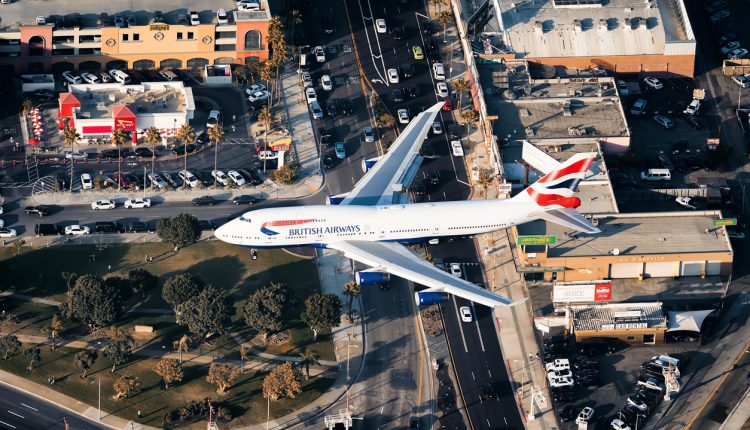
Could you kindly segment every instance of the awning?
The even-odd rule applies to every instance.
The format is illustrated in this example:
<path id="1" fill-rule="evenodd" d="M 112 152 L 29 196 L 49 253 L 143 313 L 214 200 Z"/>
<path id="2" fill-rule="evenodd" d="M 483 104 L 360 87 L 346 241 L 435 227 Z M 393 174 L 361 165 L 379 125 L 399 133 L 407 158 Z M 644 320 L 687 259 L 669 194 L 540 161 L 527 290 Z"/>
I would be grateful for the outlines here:
<path id="1" fill-rule="evenodd" d="M 39 144 L 39 140 L 35 138 L 29 138 L 28 140 L 28 144 L 31 145 L 37 145 Z"/>
<path id="2" fill-rule="evenodd" d="M 709 314 L 710 314 L 716 310 L 700 310 L 698 311 L 668 312 L 668 328 L 667 332 L 678 331 L 687 331 L 700 332 L 703 323 Z"/>

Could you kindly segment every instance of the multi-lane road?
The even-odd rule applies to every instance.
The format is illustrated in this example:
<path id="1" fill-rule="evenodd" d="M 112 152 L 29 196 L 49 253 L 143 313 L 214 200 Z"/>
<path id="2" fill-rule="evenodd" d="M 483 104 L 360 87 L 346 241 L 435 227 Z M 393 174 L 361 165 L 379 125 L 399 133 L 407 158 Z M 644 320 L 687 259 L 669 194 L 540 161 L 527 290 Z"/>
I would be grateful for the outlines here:
<path id="1" fill-rule="evenodd" d="M 65 410 L 47 402 L 26 394 L 6 385 L 0 385 L 0 429 L 12 430 L 43 429 L 60 429 L 71 430 L 104 429 L 108 427 L 83 418 L 78 415 Z"/>

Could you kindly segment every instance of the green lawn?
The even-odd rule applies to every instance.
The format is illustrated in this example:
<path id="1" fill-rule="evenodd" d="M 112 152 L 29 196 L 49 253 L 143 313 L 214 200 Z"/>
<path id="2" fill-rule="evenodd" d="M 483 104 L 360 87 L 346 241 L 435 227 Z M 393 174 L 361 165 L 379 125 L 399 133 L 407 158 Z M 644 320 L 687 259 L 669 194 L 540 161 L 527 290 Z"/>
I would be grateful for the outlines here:
<path id="1" fill-rule="evenodd" d="M 128 363 L 118 368 L 114 374 L 109 373 L 111 364 L 101 356 L 85 379 L 80 378 L 81 372 L 73 365 L 73 357 L 79 350 L 60 347 L 54 352 L 48 347 L 42 347 L 42 361 L 32 373 L 26 371 L 27 363 L 20 354 L 6 360 L 0 360 L 0 368 L 13 372 L 40 384 L 47 384 L 47 378 L 53 375 L 58 379 L 53 388 L 93 406 L 97 405 L 97 389 L 96 378 L 101 379 L 103 413 L 113 413 L 126 419 L 137 420 L 137 410 L 143 411 L 143 423 L 162 428 L 164 415 L 170 410 L 184 405 L 191 400 L 199 401 L 206 397 L 218 400 L 224 405 L 230 407 L 235 417 L 229 427 L 234 427 L 264 422 L 266 414 L 266 401 L 262 396 L 262 381 L 264 374 L 249 372 L 243 373 L 227 395 L 221 396 L 215 392 L 216 387 L 207 383 L 206 378 L 208 366 L 184 364 L 185 377 L 182 382 L 167 390 L 163 390 L 163 384 L 152 370 L 157 360 L 135 357 Z M 286 399 L 271 404 L 271 419 L 293 412 L 316 399 L 332 385 L 333 379 L 315 378 L 305 384 L 303 393 L 295 399 Z M 131 398 L 117 401 L 112 399 L 114 392 L 112 385 L 116 379 L 125 374 L 136 376 L 140 379 L 141 393 Z M 200 425 L 205 426 L 204 420 Z"/>

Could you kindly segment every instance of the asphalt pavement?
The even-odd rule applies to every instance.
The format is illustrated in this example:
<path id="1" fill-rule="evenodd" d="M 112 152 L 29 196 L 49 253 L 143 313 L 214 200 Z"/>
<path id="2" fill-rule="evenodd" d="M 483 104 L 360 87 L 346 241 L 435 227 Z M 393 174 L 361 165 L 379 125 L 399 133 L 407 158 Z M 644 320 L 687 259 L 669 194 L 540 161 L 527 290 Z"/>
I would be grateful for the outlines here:
<path id="1" fill-rule="evenodd" d="M 110 427 L 95 423 L 80 416 L 58 407 L 48 402 L 5 385 L 0 384 L 0 429 L 16 429 L 20 430 L 37 429 L 58 429 L 73 430 L 96 429 L 106 429 Z"/>

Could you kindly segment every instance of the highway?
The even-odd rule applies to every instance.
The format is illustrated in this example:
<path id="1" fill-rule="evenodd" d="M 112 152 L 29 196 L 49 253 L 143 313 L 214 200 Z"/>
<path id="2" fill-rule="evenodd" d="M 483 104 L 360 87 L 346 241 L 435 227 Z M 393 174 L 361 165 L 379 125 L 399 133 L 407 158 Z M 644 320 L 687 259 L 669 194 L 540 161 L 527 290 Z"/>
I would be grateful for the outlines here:
<path id="1" fill-rule="evenodd" d="M 6 385 L 0 383 L 0 429 L 36 430 L 47 429 L 66 429 L 65 422 L 67 422 L 70 430 L 106 429 L 107 427 L 88 420 L 66 410 L 60 408 L 50 403 L 24 393 Z"/>

